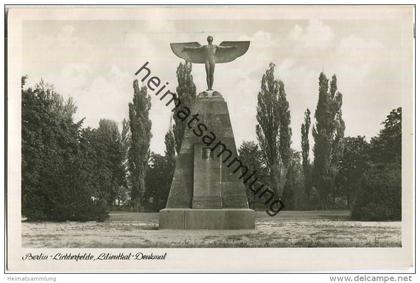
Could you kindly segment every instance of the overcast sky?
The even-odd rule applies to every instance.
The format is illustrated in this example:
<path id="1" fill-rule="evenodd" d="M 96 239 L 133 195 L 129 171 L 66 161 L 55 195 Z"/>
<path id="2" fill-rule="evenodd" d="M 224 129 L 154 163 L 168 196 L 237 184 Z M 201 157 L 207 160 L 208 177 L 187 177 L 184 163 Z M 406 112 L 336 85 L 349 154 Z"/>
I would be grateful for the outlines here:
<path id="1" fill-rule="evenodd" d="M 176 90 L 176 68 L 180 61 L 171 51 L 168 43 L 195 41 L 205 44 L 207 35 L 213 35 L 215 44 L 225 41 L 238 40 L 251 40 L 249 52 L 232 62 L 216 65 L 214 88 L 223 95 L 228 104 L 237 146 L 246 140 L 255 140 L 256 106 L 261 77 L 271 61 L 276 64 L 275 76 L 283 81 L 290 106 L 293 148 L 300 151 L 300 127 L 305 109 L 309 108 L 314 115 L 318 96 L 318 77 L 322 70 L 329 78 L 336 73 L 338 80 L 338 89 L 343 95 L 343 115 L 346 125 L 346 136 L 364 135 L 368 139 L 377 134 L 382 126 L 380 124 L 391 110 L 402 105 L 402 97 L 411 95 L 407 86 L 411 56 L 407 51 L 407 21 L 399 17 L 381 17 L 357 19 L 345 18 L 346 9 L 337 11 L 343 14 L 343 20 L 339 15 L 332 19 L 313 16 L 307 18 L 291 19 L 270 17 L 266 19 L 250 18 L 245 14 L 227 19 L 183 19 L 181 8 L 177 8 L 177 20 L 151 16 L 146 20 L 135 20 L 131 17 L 127 20 L 71 20 L 25 21 L 22 28 L 23 38 L 23 74 L 29 75 L 29 84 L 33 84 L 42 78 L 55 86 L 56 90 L 65 97 L 73 97 L 78 107 L 76 119 L 86 118 L 84 126 L 97 127 L 101 118 L 112 119 L 121 124 L 122 119 L 128 117 L 128 104 L 133 97 L 132 81 L 136 78 L 134 74 L 147 60 L 153 74 L 168 82 L 171 90 Z M 152 96 L 151 120 L 153 136 L 151 146 L 152 151 L 164 153 L 164 136 L 169 127 L 170 111 L 161 101 Z M 206 89 L 204 65 L 193 65 L 193 76 L 198 92 Z"/>

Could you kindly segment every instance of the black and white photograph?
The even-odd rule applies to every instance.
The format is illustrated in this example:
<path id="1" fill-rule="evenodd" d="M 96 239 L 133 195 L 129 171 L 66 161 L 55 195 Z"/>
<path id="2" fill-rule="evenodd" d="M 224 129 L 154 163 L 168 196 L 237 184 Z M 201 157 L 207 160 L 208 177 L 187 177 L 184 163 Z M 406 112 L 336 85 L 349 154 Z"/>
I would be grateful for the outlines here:
<path id="1" fill-rule="evenodd" d="M 7 263 L 9 271 L 96 272 L 262 272 L 383 269 L 408 269 L 413 267 L 414 201 L 414 5 L 280 5 L 38 6 L 13 6 L 6 6 L 7 48 Z M 258 263 L 247 262 L 252 257 L 259 259 Z"/>

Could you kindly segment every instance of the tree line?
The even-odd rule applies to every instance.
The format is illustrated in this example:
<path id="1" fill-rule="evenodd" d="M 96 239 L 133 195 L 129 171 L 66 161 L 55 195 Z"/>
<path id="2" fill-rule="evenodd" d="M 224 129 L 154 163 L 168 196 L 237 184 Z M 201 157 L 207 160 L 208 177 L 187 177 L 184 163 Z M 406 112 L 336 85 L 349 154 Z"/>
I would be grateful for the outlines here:
<path id="1" fill-rule="evenodd" d="M 329 80 L 324 73 L 319 73 L 318 100 L 314 115 L 315 121 L 311 124 L 311 111 L 306 109 L 301 127 L 301 151 L 297 152 L 290 147 L 291 143 L 290 113 L 284 83 L 274 77 L 275 64 L 270 64 L 261 81 L 261 89 L 258 95 L 256 136 L 258 143 L 250 141 L 243 143 L 239 149 L 240 158 L 260 173 L 259 178 L 264 179 L 271 184 L 275 194 L 283 200 L 286 210 L 345 209 L 350 209 L 353 220 L 401 220 L 401 127 L 402 111 L 401 107 L 392 110 L 383 123 L 380 133 L 368 142 L 363 136 L 350 137 L 345 135 L 345 124 L 342 114 L 343 95 L 339 92 L 335 75 Z M 250 198 L 249 203 L 255 210 L 263 206 L 257 200 Z M 311 160 L 309 137 L 313 134 L 313 160 Z"/>
<path id="2" fill-rule="evenodd" d="M 149 114 L 152 105 L 146 87 L 139 87 L 138 82 L 133 81 L 133 97 L 128 106 L 128 119 L 121 122 L 121 132 L 116 121 L 101 119 L 97 128 L 83 127 L 84 119 L 76 122 L 73 117 L 78 109 L 72 99 L 65 100 L 49 85 L 42 81 L 32 88 L 26 86 L 26 77 L 22 77 L 22 213 L 29 221 L 106 220 L 109 210 L 157 211 L 165 207 L 175 167 L 175 161 L 181 147 L 185 124 L 174 114 L 165 137 L 165 151 L 163 155 L 150 151 L 151 130 L 152 124 Z M 271 63 L 263 75 L 257 102 L 256 142 L 251 141 L 243 142 L 238 151 L 240 158 L 251 171 L 256 170 L 259 179 L 271 185 L 275 196 L 282 199 L 287 209 L 351 209 L 353 218 L 367 220 L 401 219 L 401 108 L 395 109 L 387 116 L 380 134 L 367 142 L 364 137 L 345 137 L 345 125 L 342 116 L 343 95 L 338 91 L 336 75 L 329 80 L 322 72 L 319 77 L 318 102 L 315 112 L 315 120 L 312 126 L 310 109 L 306 109 L 301 129 L 301 152 L 291 149 L 290 111 L 283 81 L 274 78 L 275 65 Z M 190 63 L 180 63 L 176 71 L 178 84 L 175 92 L 185 106 L 192 107 L 197 96 Z M 247 192 L 250 206 L 255 209 L 264 209 L 264 205 Z M 314 141 L 312 161 L 309 140 L 311 133 Z"/>

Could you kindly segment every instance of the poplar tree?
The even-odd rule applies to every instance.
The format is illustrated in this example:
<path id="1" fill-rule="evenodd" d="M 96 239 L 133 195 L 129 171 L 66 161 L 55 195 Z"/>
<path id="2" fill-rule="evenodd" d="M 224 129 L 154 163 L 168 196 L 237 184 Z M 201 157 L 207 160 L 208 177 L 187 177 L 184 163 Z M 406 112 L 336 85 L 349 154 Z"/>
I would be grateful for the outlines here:
<path id="1" fill-rule="evenodd" d="M 170 174 L 170 180 L 172 180 L 173 172 L 174 174 L 176 153 L 175 142 L 175 138 L 173 133 L 171 129 L 169 129 L 165 136 L 165 157 L 168 165 L 168 169 Z"/>
<path id="2" fill-rule="evenodd" d="M 192 70 L 192 64 L 188 62 L 178 64 L 176 73 L 177 77 L 178 85 L 176 89 L 177 96 L 183 106 L 187 107 L 191 109 L 196 97 L 196 87 L 193 81 Z M 185 122 L 181 120 L 177 117 L 176 112 L 174 112 L 173 116 L 175 124 L 173 126 L 173 132 L 175 140 L 176 151 L 178 155 L 181 147 L 181 146 L 185 128 Z"/>
<path id="3" fill-rule="evenodd" d="M 287 100 L 283 82 L 274 78 L 274 71 L 275 65 L 271 63 L 263 76 L 261 82 L 261 89 L 258 95 L 257 112 L 257 121 L 256 132 L 258 141 L 264 157 L 265 162 L 269 170 L 271 185 L 278 197 L 282 195 L 283 187 L 285 183 L 284 176 L 290 161 L 291 152 L 290 149 L 291 131 L 290 126 L 290 116 L 289 105 Z"/>
<path id="4" fill-rule="evenodd" d="M 131 141 L 130 124 L 128 120 L 124 119 L 123 119 L 122 123 L 121 140 L 121 144 L 123 155 L 123 161 L 125 173 L 126 177 L 127 177 L 129 173 L 128 170 L 129 170 L 128 165 L 128 152 L 130 147 Z"/>
<path id="5" fill-rule="evenodd" d="M 286 168 L 289 168 L 291 157 L 292 157 L 291 142 L 292 131 L 290 125 L 290 117 L 289 102 L 287 101 L 286 94 L 283 83 L 280 80 L 279 104 L 280 118 L 279 139 L 280 152 L 282 165 Z"/>
<path id="6" fill-rule="evenodd" d="M 319 79 L 319 94 L 317 108 L 315 113 L 316 123 L 313 129 L 313 135 L 315 143 L 314 148 L 314 172 L 313 176 L 315 185 L 320 195 L 321 201 L 321 207 L 324 209 L 329 208 L 334 201 L 334 181 L 338 171 L 338 163 L 341 158 L 343 150 L 343 142 L 345 126 L 342 116 L 341 108 L 342 104 L 342 94 L 337 91 L 337 80 L 335 74 L 332 79 L 329 87 L 328 80 L 325 74 L 321 73 Z M 332 201 L 329 199 L 332 195 Z"/>
<path id="7" fill-rule="evenodd" d="M 133 101 L 129 105 L 129 121 L 131 133 L 131 141 L 128 156 L 131 185 L 131 196 L 132 206 L 134 210 L 139 211 L 143 208 L 144 203 L 145 181 L 147 167 L 149 156 L 149 151 L 151 136 L 151 121 L 149 118 L 149 113 L 151 106 L 151 100 L 150 95 L 147 94 L 147 88 L 145 87 L 139 88 L 137 79 L 133 84 L 134 92 Z"/>
<path id="8" fill-rule="evenodd" d="M 311 188 L 310 163 L 309 152 L 310 147 L 309 140 L 309 133 L 311 124 L 311 120 L 310 116 L 311 114 L 309 109 L 308 108 L 305 112 L 304 117 L 304 122 L 301 126 L 301 138 L 302 160 L 302 164 L 304 177 L 305 191 L 306 196 L 309 201 L 310 192 Z"/>
<path id="9" fill-rule="evenodd" d="M 105 199 L 109 205 L 113 205 L 118 195 L 119 188 L 125 185 L 124 155 L 122 150 L 121 135 L 118 129 L 117 123 L 115 121 L 104 119 L 99 120 L 99 126 L 95 133 L 94 143 L 97 154 L 97 160 L 96 173 L 98 177 L 101 198 Z"/>

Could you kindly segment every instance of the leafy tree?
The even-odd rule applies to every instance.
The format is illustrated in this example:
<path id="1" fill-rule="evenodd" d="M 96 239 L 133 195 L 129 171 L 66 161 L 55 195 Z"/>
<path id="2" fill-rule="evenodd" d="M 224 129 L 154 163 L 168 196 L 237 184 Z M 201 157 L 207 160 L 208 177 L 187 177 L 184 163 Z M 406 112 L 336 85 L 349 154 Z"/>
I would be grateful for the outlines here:
<path id="1" fill-rule="evenodd" d="M 339 164 L 339 171 L 336 179 L 337 187 L 340 189 L 339 194 L 345 196 L 347 200 L 347 205 L 349 209 L 357 190 L 360 186 L 360 183 L 363 175 L 369 167 L 368 166 L 368 158 L 369 160 L 368 152 L 369 146 L 364 137 L 358 136 L 356 137 L 346 137 L 344 140 L 344 149 L 342 157 Z"/>
<path id="2" fill-rule="evenodd" d="M 371 139 L 369 151 L 369 169 L 364 173 L 357 192 L 352 210 L 352 218 L 359 220 L 401 220 L 401 136 L 402 110 L 401 107 L 391 111 L 384 123 L 384 127 L 380 132 L 378 136 Z"/>
<path id="3" fill-rule="evenodd" d="M 400 107 L 396 109 L 393 109 L 386 119 L 382 124 L 384 125 L 384 129 L 382 129 L 377 137 L 372 138 L 371 143 L 371 147 L 370 154 L 372 161 L 378 164 L 387 164 L 391 162 L 401 163 L 401 145 L 402 139 L 401 135 L 402 133 L 401 128 L 402 112 L 402 108 Z"/>
<path id="4" fill-rule="evenodd" d="M 285 177 L 283 178 L 289 164 L 291 152 L 290 147 L 291 134 L 289 105 L 287 101 L 283 82 L 274 78 L 274 71 L 275 65 L 271 63 L 262 78 L 261 85 L 261 89 L 258 95 L 257 114 L 257 120 L 258 124 L 256 128 L 257 138 L 263 154 L 266 165 L 269 169 L 271 186 L 275 191 L 278 197 L 282 195 Z"/>
<path id="5" fill-rule="evenodd" d="M 328 88 L 328 78 L 321 72 L 319 79 L 319 94 L 317 108 L 315 113 L 316 123 L 313 129 L 313 135 L 315 143 L 314 148 L 314 168 L 313 177 L 315 185 L 320 194 L 321 206 L 324 209 L 331 207 L 331 204 L 334 204 L 334 182 L 337 171 L 337 165 L 342 153 L 342 140 L 344 136 L 344 131 L 345 127 L 341 112 L 342 98 L 341 93 L 337 91 L 337 84 L 335 74 L 332 78 L 330 86 Z"/>
<path id="6" fill-rule="evenodd" d="M 150 95 L 147 94 L 147 88 L 145 87 L 139 88 L 137 79 L 133 82 L 134 94 L 133 101 L 129 105 L 129 121 L 131 133 L 131 141 L 128 158 L 131 183 L 131 194 L 132 208 L 138 212 L 143 206 L 145 187 L 145 180 L 147 167 L 149 156 L 149 151 L 151 135 L 151 121 L 149 118 L 149 113 L 151 106 L 151 100 Z"/>
<path id="7" fill-rule="evenodd" d="M 255 171 L 256 172 L 252 180 L 256 178 L 262 182 L 266 182 L 269 180 L 269 176 L 267 168 L 265 167 L 263 153 L 255 142 L 251 141 L 246 141 L 241 144 L 238 151 L 239 155 L 239 159 L 243 162 L 244 165 L 248 167 L 250 174 Z M 260 199 L 254 195 L 256 194 L 247 189 L 248 202 L 251 208 L 255 208 L 255 206 Z M 261 206 L 264 207 L 264 205 Z"/>
<path id="8" fill-rule="evenodd" d="M 178 67 L 176 72 L 178 84 L 176 91 L 178 99 L 181 101 L 182 105 L 191 109 L 195 101 L 196 97 L 196 87 L 193 81 L 192 70 L 192 64 L 188 62 L 180 63 Z M 179 119 L 175 112 L 174 112 L 173 116 L 175 123 L 173 126 L 173 132 L 175 139 L 176 151 L 178 155 L 181 148 L 181 146 L 185 128 L 185 122 Z"/>
<path id="9" fill-rule="evenodd" d="M 78 158 L 83 161 L 83 173 L 86 177 L 84 183 L 88 186 L 93 197 L 104 202 L 108 207 L 114 205 L 116 201 L 119 205 L 125 197 L 124 195 L 127 190 L 126 174 L 124 162 L 124 156 L 123 147 L 120 134 L 116 123 L 111 120 L 101 119 L 99 123 L 98 129 L 92 129 L 88 128 L 81 131 L 80 145 L 83 155 Z"/>
<path id="10" fill-rule="evenodd" d="M 309 197 L 312 186 L 311 173 L 311 167 L 309 155 L 310 144 L 309 143 L 309 132 L 311 124 L 310 111 L 308 108 L 305 112 L 304 121 L 304 122 L 301 126 L 301 139 L 302 159 L 302 163 L 304 179 L 305 187 L 305 192 L 307 196 L 308 201 Z"/>
<path id="11" fill-rule="evenodd" d="M 22 213 L 29 221 L 40 221 L 44 220 L 57 221 L 74 220 L 81 221 L 94 220 L 103 221 L 107 216 L 106 205 L 101 201 L 93 198 L 94 183 L 91 181 L 89 171 L 93 164 L 89 158 L 93 152 L 90 147 L 86 147 L 84 139 L 84 132 L 81 127 L 83 120 L 75 123 L 72 116 L 77 109 L 72 100 L 64 101 L 60 95 L 54 91 L 53 87 L 41 81 L 34 89 L 22 87 Z M 22 83 L 26 82 L 24 77 Z"/>
<path id="12" fill-rule="evenodd" d="M 95 216 L 97 221 L 102 221 L 106 219 L 109 205 L 106 192 L 104 192 L 102 175 L 97 172 L 102 170 L 101 166 L 102 158 L 100 157 L 101 153 L 98 149 L 98 143 L 97 130 L 89 128 L 90 127 L 81 130 L 79 142 L 79 153 L 76 160 L 78 161 L 77 172 L 78 179 L 73 180 L 86 190 L 89 194 L 89 200 L 78 201 L 79 207 L 77 211 L 79 219 L 90 220 L 89 216 L 91 215 Z M 86 203 L 88 203 L 93 201 L 93 207 L 89 208 Z"/>

